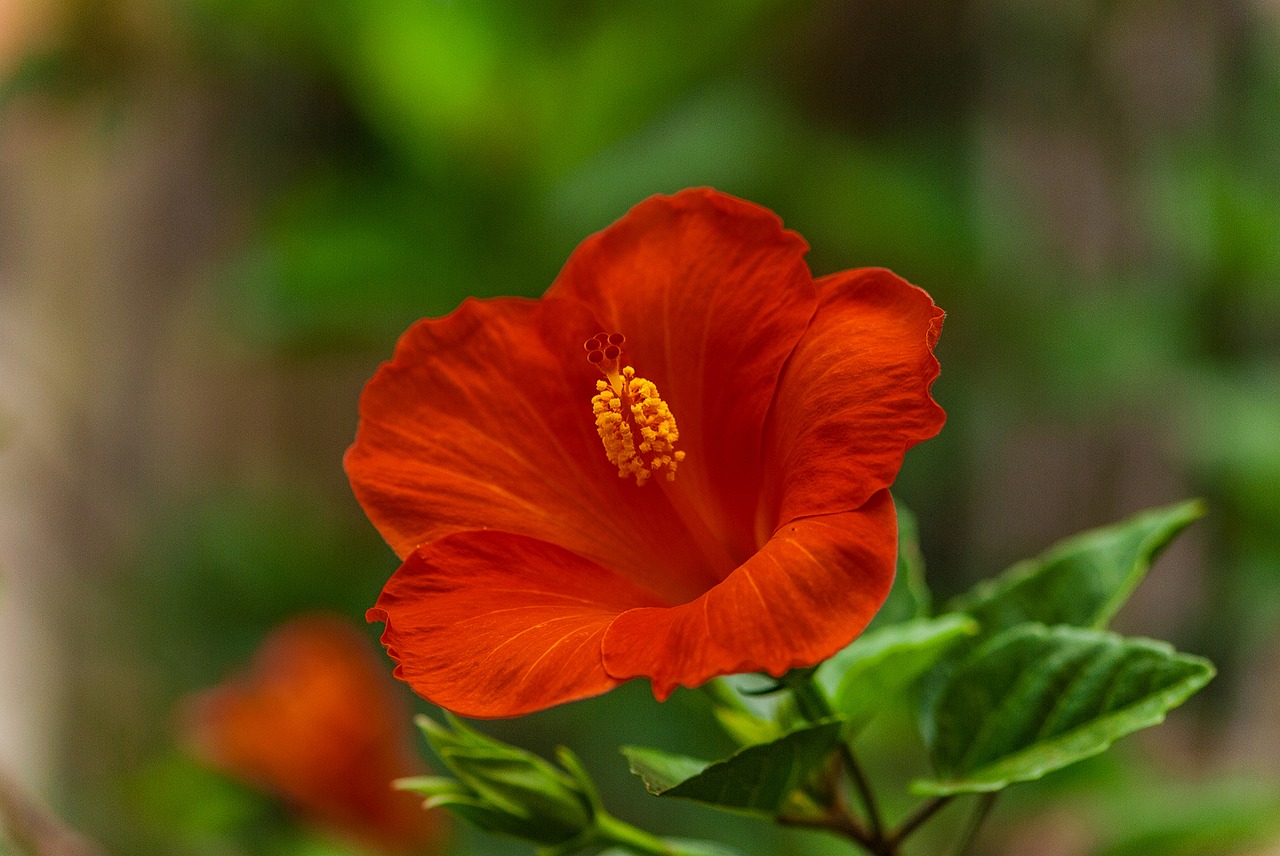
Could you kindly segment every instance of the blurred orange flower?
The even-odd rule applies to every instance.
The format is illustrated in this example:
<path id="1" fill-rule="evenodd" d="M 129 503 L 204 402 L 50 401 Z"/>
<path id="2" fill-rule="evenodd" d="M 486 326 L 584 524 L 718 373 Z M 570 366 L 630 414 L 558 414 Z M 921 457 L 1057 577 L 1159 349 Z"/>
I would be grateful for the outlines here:
<path id="1" fill-rule="evenodd" d="M 421 852 L 440 837 L 442 827 L 438 813 L 423 811 L 419 797 L 392 789 L 392 780 L 424 771 L 408 740 L 408 710 L 359 631 L 337 616 L 308 615 L 280 626 L 265 640 L 247 671 L 188 700 L 183 727 L 197 755 L 230 775 L 279 797 L 316 822 L 391 853 Z"/>
<path id="2" fill-rule="evenodd" d="M 427 698 L 462 715 L 512 716 L 606 691 L 629 677 L 648 676 L 658 699 L 721 674 L 760 670 L 775 675 L 827 658 L 861 632 L 882 603 L 893 580 L 897 525 L 888 491 L 908 447 L 938 432 L 945 416 L 928 392 L 939 368 L 932 352 L 944 317 L 926 293 L 882 269 L 851 270 L 814 280 L 803 258 L 808 245 L 766 209 L 706 188 L 643 201 L 614 225 L 582 242 L 543 299 L 467 300 L 454 314 L 414 324 L 363 392 L 360 428 L 344 462 L 355 494 L 376 527 L 404 561 L 367 617 L 387 623 L 382 641 L 398 664 L 396 674 Z"/>

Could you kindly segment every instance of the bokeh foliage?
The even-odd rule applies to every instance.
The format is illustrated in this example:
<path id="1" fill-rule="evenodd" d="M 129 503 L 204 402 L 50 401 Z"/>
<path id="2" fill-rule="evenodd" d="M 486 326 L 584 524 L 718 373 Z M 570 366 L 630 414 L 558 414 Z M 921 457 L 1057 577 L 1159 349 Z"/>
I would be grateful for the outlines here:
<path id="1" fill-rule="evenodd" d="M 1280 110 L 1280 21 L 1265 3 L 973 3 L 962 0 L 709 0 L 705 2 L 362 0 L 120 0 L 64 4 L 0 91 L 5 120 L 21 123 L 32 105 L 90 112 L 104 141 L 160 111 L 198 115 L 207 139 L 191 169 L 212 177 L 218 252 L 188 261 L 201 325 L 260 374 L 301 381 L 307 394 L 346 396 L 332 409 L 284 414 L 271 426 L 284 450 L 269 462 L 241 462 L 212 479 L 145 481 L 135 540 L 97 563 L 117 566 L 98 603 L 113 634 L 104 647 L 66 631 L 88 667 L 67 679 L 79 704 L 61 759 L 59 809 L 117 853 L 327 853 L 337 845 L 300 833 L 258 796 L 212 780 L 175 750 L 165 711 L 185 692 L 207 685 L 244 658 L 272 624 L 304 608 L 329 607 L 358 618 L 395 565 L 341 485 L 339 454 L 355 427 L 354 377 L 367 377 L 412 320 L 449 311 L 466 295 L 540 294 L 574 245 L 648 194 L 704 183 L 770 206 L 811 242 L 814 272 L 883 265 L 926 287 L 950 313 L 939 350 L 945 372 L 934 390 L 951 420 L 939 438 L 913 452 L 896 491 L 917 514 L 931 585 L 944 597 L 1069 533 L 1147 506 L 1201 494 L 1211 510 L 1196 546 L 1170 558 L 1178 573 L 1152 579 L 1119 623 L 1213 658 L 1222 676 L 1181 718 L 1180 747 L 1138 746 L 1027 788 L 1085 808 L 1089 853 L 1219 853 L 1266 835 L 1278 796 L 1251 776 L 1280 769 L 1274 750 L 1249 770 L 1210 736 L 1266 726 L 1250 706 L 1280 643 Z M 707 814 L 643 802 L 615 747 L 659 744 L 708 758 L 719 740 L 702 698 L 683 693 L 661 708 L 635 685 L 607 697 L 494 727 L 497 735 L 545 754 L 570 738 L 614 806 L 635 805 L 629 821 L 706 837 Z M 730 820 L 722 836 L 749 852 L 827 852 L 824 839 Z M 1188 816 L 1154 795 L 1189 752 L 1207 769 L 1179 773 L 1198 810 Z M 869 733 L 884 750 L 870 762 L 891 777 L 900 760 L 902 723 L 882 716 Z M 1043 820 L 1031 798 L 1008 802 L 1004 841 Z M 102 698 L 115 670 L 131 670 L 132 705 Z M 461 833 L 456 852 L 504 852 Z M 115 755 L 104 736 L 124 731 L 130 750 Z M 1218 767 L 1236 778 L 1205 785 Z"/>

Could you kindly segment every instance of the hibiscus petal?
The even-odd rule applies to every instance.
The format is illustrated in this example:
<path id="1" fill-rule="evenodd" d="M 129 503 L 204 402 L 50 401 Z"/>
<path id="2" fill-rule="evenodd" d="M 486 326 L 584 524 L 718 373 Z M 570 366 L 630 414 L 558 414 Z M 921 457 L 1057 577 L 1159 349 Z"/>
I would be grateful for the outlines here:
<path id="1" fill-rule="evenodd" d="M 756 550 L 754 525 L 759 484 L 763 424 L 783 363 L 808 324 L 817 302 L 811 274 L 803 258 L 808 245 L 765 208 L 704 188 L 646 199 L 613 225 L 583 242 L 571 257 L 546 297 L 573 297 L 591 306 L 608 329 L 626 335 L 624 362 L 655 383 L 678 421 L 686 459 L 670 489 L 683 495 L 674 500 L 695 527 L 701 526 L 719 538 L 733 559 L 719 567 L 722 577 Z"/>
<path id="2" fill-rule="evenodd" d="M 604 668 L 615 679 L 649 676 L 656 698 L 664 700 L 679 685 L 695 687 L 715 676 L 759 670 L 778 677 L 791 668 L 813 665 L 835 653 L 863 630 L 883 602 L 893 581 L 896 557 L 896 517 L 888 491 L 882 489 L 857 511 L 797 520 L 779 529 L 760 551 L 709 592 L 690 603 L 671 608 L 638 608 L 622 614 L 609 626 L 603 640 Z"/>
<path id="3" fill-rule="evenodd" d="M 697 544 L 660 489 L 619 478 L 596 433 L 590 402 L 601 374 L 587 362 L 582 343 L 601 328 L 588 308 L 572 301 L 496 300 L 469 300 L 447 317 L 418 322 L 400 339 L 393 359 L 381 367 L 361 396 L 358 434 L 344 461 L 355 494 L 374 525 L 402 559 L 419 546 L 453 532 L 488 529 L 518 533 L 554 543 L 606 565 L 678 603 L 691 598 L 717 581 Z M 664 545 L 664 561 L 655 561 L 655 544 Z"/>
<path id="4" fill-rule="evenodd" d="M 184 730 L 196 755 L 234 776 L 278 795 L 318 821 L 381 845 L 388 853 L 428 852 L 427 842 L 441 832 L 438 815 L 423 812 L 420 799 L 388 789 L 390 780 L 423 772 L 409 740 L 408 706 L 361 632 L 344 619 L 322 613 L 298 617 L 276 629 L 260 647 L 249 670 L 220 685 L 188 699 L 182 709 Z"/>
<path id="5" fill-rule="evenodd" d="M 831 275 L 818 281 L 820 306 L 782 373 L 767 432 L 771 507 L 778 510 L 761 521 L 767 530 L 802 516 L 840 512 L 859 507 L 875 492 L 895 481 L 907 448 L 938 433 L 946 416 L 928 392 L 940 369 L 933 352 L 945 315 L 924 292 L 884 269 L 862 269 Z"/>
<path id="6" fill-rule="evenodd" d="M 413 552 L 390 580 L 366 618 L 387 624 L 381 641 L 397 664 L 394 674 L 427 699 L 460 715 L 474 717 L 510 717 L 603 693 L 621 682 L 604 671 L 600 642 L 611 620 L 626 610 L 661 602 L 605 567 L 552 544 L 503 532 L 467 532 L 448 536 Z"/>

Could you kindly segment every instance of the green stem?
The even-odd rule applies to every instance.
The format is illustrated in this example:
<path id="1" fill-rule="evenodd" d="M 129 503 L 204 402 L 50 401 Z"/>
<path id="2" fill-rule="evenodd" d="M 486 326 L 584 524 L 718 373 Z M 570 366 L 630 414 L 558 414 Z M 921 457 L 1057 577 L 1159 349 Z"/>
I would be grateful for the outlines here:
<path id="1" fill-rule="evenodd" d="M 815 682 L 810 673 L 802 672 L 794 678 L 790 674 L 784 679 L 786 687 L 790 689 L 794 697 L 801 715 L 810 722 L 815 722 L 831 717 L 834 713 L 825 695 Z"/>
<path id="2" fill-rule="evenodd" d="M 858 794 L 867 818 L 868 830 L 871 845 L 886 843 L 884 826 L 877 802 L 869 782 L 849 743 L 841 740 L 840 748 L 845 767 Z M 835 715 L 825 695 L 809 673 L 799 680 L 788 683 L 802 716 L 811 721 L 818 721 Z"/>
<path id="3" fill-rule="evenodd" d="M 883 823 L 876 800 L 869 781 L 851 748 L 847 742 L 842 742 L 840 747 L 845 764 L 854 783 L 867 816 L 870 835 L 875 840 L 884 840 L 884 830 Z"/>
<path id="4" fill-rule="evenodd" d="M 949 796 L 934 797 L 923 803 L 894 831 L 887 836 L 888 842 L 895 847 L 900 845 L 921 826 L 951 801 L 953 797 Z"/>
<path id="5" fill-rule="evenodd" d="M 982 794 L 961 837 L 957 842 L 957 846 L 954 852 L 954 856 L 965 856 L 976 839 L 980 829 L 987 818 L 998 795 L 998 790 Z"/>
<path id="6" fill-rule="evenodd" d="M 782 826 L 820 830 L 830 832 L 851 840 L 870 852 L 874 852 L 872 843 L 867 834 L 854 818 L 845 813 L 833 812 L 832 813 L 818 816 L 803 816 L 779 815 L 776 820 Z"/>
<path id="7" fill-rule="evenodd" d="M 717 678 L 709 681 L 699 688 L 715 705 L 746 713 L 753 713 L 749 706 L 744 703 L 736 691 L 722 679 Z"/>
<path id="8" fill-rule="evenodd" d="M 601 812 L 596 816 L 595 829 L 597 836 L 596 844 L 603 846 L 615 845 L 626 848 L 643 856 L 700 856 L 682 849 L 674 844 L 605 813 Z"/>

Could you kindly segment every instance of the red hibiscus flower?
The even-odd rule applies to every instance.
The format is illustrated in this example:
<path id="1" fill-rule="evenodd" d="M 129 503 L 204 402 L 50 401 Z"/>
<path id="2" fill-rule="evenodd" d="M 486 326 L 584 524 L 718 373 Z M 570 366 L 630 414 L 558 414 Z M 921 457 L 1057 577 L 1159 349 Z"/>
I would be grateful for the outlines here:
<path id="1" fill-rule="evenodd" d="M 190 699 L 184 712 L 186 734 L 196 754 L 231 775 L 285 800 L 314 821 L 391 853 L 424 852 L 423 847 L 440 840 L 443 829 L 437 813 L 423 811 L 419 797 L 392 789 L 393 779 L 423 773 L 406 734 L 407 708 L 358 630 L 336 617 L 316 615 L 299 618 L 275 630 L 263 644 L 247 672 Z"/>
<path id="2" fill-rule="evenodd" d="M 355 493 L 373 523 L 403 561 L 367 617 L 386 624 L 382 642 L 398 664 L 395 674 L 442 707 L 473 717 L 512 716 L 601 693 L 632 677 L 648 677 L 658 698 L 719 675 L 748 671 L 782 672 L 822 661 L 859 634 L 885 599 L 895 571 L 896 523 L 889 491 L 907 448 L 939 431 L 945 415 L 928 393 L 939 367 L 932 353 L 944 316 L 923 291 L 880 268 L 848 271 L 814 280 L 803 258 L 808 245 L 766 209 L 706 188 L 643 201 L 614 225 L 582 242 L 542 299 L 467 300 L 451 315 L 414 324 L 362 393 L 360 427 L 344 462 Z"/>

